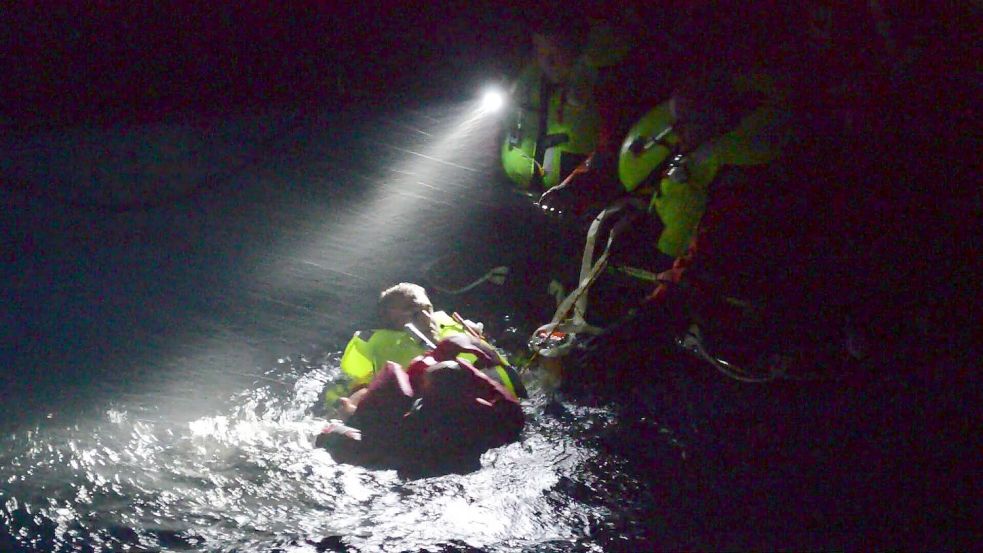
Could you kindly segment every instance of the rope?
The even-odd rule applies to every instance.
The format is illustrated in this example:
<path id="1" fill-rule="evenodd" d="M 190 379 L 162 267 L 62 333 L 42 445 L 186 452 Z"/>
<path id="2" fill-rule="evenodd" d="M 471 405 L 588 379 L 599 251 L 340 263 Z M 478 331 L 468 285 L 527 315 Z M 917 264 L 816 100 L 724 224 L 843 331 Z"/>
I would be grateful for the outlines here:
<path id="1" fill-rule="evenodd" d="M 551 322 L 536 329 L 528 342 L 535 355 L 547 357 L 559 357 L 567 354 L 572 347 L 576 333 L 599 334 L 602 329 L 589 324 L 585 319 L 587 307 L 588 291 L 606 266 L 614 240 L 622 230 L 637 218 L 637 212 L 632 212 L 619 219 L 609 233 L 605 249 L 596 261 L 592 260 L 597 236 L 602 223 L 625 208 L 633 206 L 636 202 L 631 198 L 623 198 L 602 211 L 596 216 L 589 229 L 582 259 L 579 285 L 559 304 Z M 550 345 L 556 338 L 560 338 L 561 343 Z"/>
<path id="2" fill-rule="evenodd" d="M 724 375 L 739 381 L 749 383 L 764 383 L 772 381 L 784 375 L 784 370 L 772 369 L 768 374 L 756 374 L 747 372 L 740 368 L 714 356 L 707 352 L 703 344 L 702 333 L 694 323 L 683 338 L 676 340 L 679 345 L 707 362 Z"/>
<path id="3" fill-rule="evenodd" d="M 443 287 L 433 282 L 432 278 L 429 274 L 432 268 L 440 261 L 449 256 L 444 256 L 425 265 L 423 272 L 429 286 L 433 289 L 449 295 L 459 295 L 467 292 L 486 282 L 489 282 L 496 285 L 503 285 L 507 277 L 510 270 L 509 266 L 495 266 L 478 279 L 464 286 L 457 288 L 451 288 Z"/>

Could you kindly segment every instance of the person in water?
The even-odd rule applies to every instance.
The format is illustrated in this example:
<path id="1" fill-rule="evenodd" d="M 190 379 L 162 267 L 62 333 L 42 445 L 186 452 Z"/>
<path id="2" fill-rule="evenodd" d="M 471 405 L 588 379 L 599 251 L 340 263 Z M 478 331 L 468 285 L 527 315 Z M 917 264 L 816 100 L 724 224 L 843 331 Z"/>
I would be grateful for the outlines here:
<path id="1" fill-rule="evenodd" d="M 346 422 L 331 421 L 317 438 L 316 444 L 329 450 L 336 461 L 378 468 L 391 468 L 415 475 L 470 471 L 480 467 L 480 455 L 488 450 L 517 440 L 524 425 L 524 418 L 519 401 L 526 393 L 519 378 L 501 354 L 480 336 L 481 326 L 434 309 L 424 289 L 413 283 L 400 283 L 382 292 L 379 301 L 379 315 L 383 328 L 356 332 L 343 353 L 341 367 L 349 382 L 328 389 L 327 401 L 347 387 L 348 395 L 337 398 L 339 414 Z"/>
<path id="2" fill-rule="evenodd" d="M 406 367 L 390 361 L 378 371 L 360 399 L 356 411 L 345 421 L 330 421 L 317 438 L 315 445 L 326 448 L 337 462 L 360 465 L 371 468 L 395 469 L 405 476 L 415 477 L 452 473 L 466 473 L 480 468 L 482 454 L 492 448 L 503 446 L 519 439 L 524 425 L 524 415 L 518 399 L 500 383 L 489 377 L 487 371 L 477 370 L 476 365 L 490 365 L 498 362 L 499 354 L 483 342 L 468 334 L 456 334 L 442 340 L 424 354 L 417 357 Z"/>
<path id="3" fill-rule="evenodd" d="M 482 339 L 482 325 L 442 311 L 436 311 L 425 289 L 418 284 L 403 282 L 381 291 L 378 303 L 379 328 L 357 331 L 345 348 L 340 364 L 346 380 L 328 388 L 324 404 L 337 406 L 339 415 L 344 418 L 353 415 L 373 379 L 390 361 L 407 368 L 413 359 L 423 354 L 441 340 L 451 336 L 468 335 L 493 355 L 494 362 L 479 360 L 471 354 L 464 354 L 464 358 L 474 364 L 488 376 L 501 384 L 516 398 L 526 397 L 526 392 L 517 374 L 504 358 Z"/>

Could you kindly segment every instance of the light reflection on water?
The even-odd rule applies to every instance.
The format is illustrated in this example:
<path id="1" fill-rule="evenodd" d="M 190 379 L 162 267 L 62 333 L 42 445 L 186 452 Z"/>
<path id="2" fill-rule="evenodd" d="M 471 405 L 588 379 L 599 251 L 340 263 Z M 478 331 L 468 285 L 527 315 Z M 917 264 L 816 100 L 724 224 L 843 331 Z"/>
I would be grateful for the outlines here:
<path id="1" fill-rule="evenodd" d="M 444 106 L 427 113 L 403 114 L 394 124 L 335 125 L 332 119 L 309 122 L 286 138 L 304 142 L 309 149 L 273 179 L 242 172 L 244 193 L 202 195 L 199 203 L 132 215 L 145 236 L 135 241 L 128 226 L 96 214 L 53 211 L 79 228 L 100 228 L 105 236 L 128 238 L 86 242 L 96 261 L 69 247 L 55 261 L 26 267 L 43 277 L 79 265 L 116 268 L 112 282 L 97 269 L 72 277 L 77 290 L 35 285 L 17 293 L 35 306 L 69 301 L 94 321 L 116 314 L 102 298 L 109 293 L 126 309 L 116 328 L 94 346 L 58 326 L 43 346 L 69 359 L 44 377 L 59 384 L 62 375 L 82 375 L 87 385 L 35 386 L 42 378 L 26 378 L 20 387 L 49 416 L 30 430 L 0 436 L 0 550 L 9 545 L 28 550 L 332 550 L 349 546 L 360 551 L 451 550 L 469 547 L 493 551 L 589 551 L 603 548 L 595 532 L 609 528 L 626 501 L 617 494 L 640 486 L 590 441 L 596 430 L 616 424 L 608 411 L 566 406 L 571 417 L 548 414 L 542 393 L 525 405 L 528 424 L 522 441 L 487 453 L 479 472 L 413 481 L 401 480 L 396 473 L 335 464 L 326 451 L 314 449 L 311 441 L 324 423 L 316 406 L 324 385 L 337 376 L 338 354 L 283 360 L 271 368 L 264 356 L 324 339 L 324 332 L 347 332 L 383 285 L 419 275 L 406 272 L 450 250 L 473 252 L 472 264 L 500 265 L 511 234 L 530 241 L 536 261 L 552 254 L 538 211 L 505 187 L 487 186 L 499 163 L 497 148 L 485 148 L 495 124 L 471 117 L 465 107 Z M 533 278 L 512 282 L 523 307 Z M 101 343 L 107 350 L 137 343 L 114 357 L 92 356 Z M 132 268 L 157 267 L 155 259 L 180 260 L 152 271 Z M 176 282 L 176 290 L 159 286 L 161 274 Z M 511 226 L 528 232 L 501 232 L 503 215 Z M 116 281 L 132 284 L 134 290 L 115 290 Z M 200 243 L 204 246 L 190 253 L 182 244 Z M 90 312 L 91 305 L 108 306 L 103 314 Z M 52 230 L 50 240 L 59 246 L 62 236 Z M 285 237 L 271 246 L 270 236 Z"/>
<path id="2" fill-rule="evenodd" d="M 522 441 L 486 453 L 481 470 L 470 474 L 404 481 L 393 471 L 375 471 L 334 463 L 327 451 L 313 448 L 312 440 L 325 421 L 315 415 L 321 390 L 337 373 L 337 353 L 317 362 L 285 359 L 250 387 L 234 395 L 220 413 L 186 422 L 175 422 L 138 403 L 108 408 L 100 419 L 66 428 L 51 426 L 5 437 L 0 501 L 2 521 L 23 548 L 44 550 L 107 549 L 269 550 L 310 550 L 318 544 L 342 543 L 361 551 L 439 550 L 455 544 L 490 550 L 513 550 L 581 542 L 579 550 L 598 548 L 584 542 L 591 529 L 608 514 L 607 507 L 580 502 L 563 491 L 560 482 L 574 480 L 597 451 L 579 442 L 575 435 L 592 424 L 611 425 L 614 417 L 603 410 L 578 408 L 573 424 L 544 414 L 542 393 L 525 405 L 529 422 Z"/>

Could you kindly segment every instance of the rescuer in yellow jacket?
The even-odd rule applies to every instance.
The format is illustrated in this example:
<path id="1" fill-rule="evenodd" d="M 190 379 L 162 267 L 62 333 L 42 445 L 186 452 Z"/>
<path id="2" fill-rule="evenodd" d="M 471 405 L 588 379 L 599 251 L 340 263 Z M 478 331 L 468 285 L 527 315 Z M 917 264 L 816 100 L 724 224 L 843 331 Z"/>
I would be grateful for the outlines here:
<path id="1" fill-rule="evenodd" d="M 535 60 L 524 69 L 510 91 L 510 117 L 507 134 L 502 145 L 502 162 L 506 173 L 520 188 L 536 194 L 557 185 L 595 149 L 598 138 L 599 115 L 593 92 L 600 72 L 617 64 L 628 50 L 628 44 L 613 26 L 596 21 L 593 25 L 584 17 L 546 21 L 532 34 Z"/>
<path id="2" fill-rule="evenodd" d="M 636 121 L 623 139 L 617 158 L 617 174 L 607 176 L 606 191 L 600 191 L 597 182 L 577 182 L 597 179 L 574 177 L 563 187 L 550 190 L 539 201 L 544 207 L 565 210 L 577 204 L 582 210 L 603 208 L 603 203 L 626 193 L 644 199 L 648 205 L 649 221 L 635 227 L 657 235 L 625 237 L 638 248 L 647 249 L 651 239 L 655 241 L 655 253 L 664 257 L 663 268 L 687 251 L 706 208 L 709 189 L 725 168 L 763 166 L 776 159 L 789 139 L 789 111 L 784 104 L 784 95 L 765 74 L 754 72 L 732 74 L 717 71 L 692 77 L 677 86 L 670 99 L 656 106 Z"/>
<path id="3" fill-rule="evenodd" d="M 596 307 L 590 318 L 604 326 L 625 316 L 638 300 L 638 294 L 609 279 L 584 278 L 605 269 L 612 276 L 623 273 L 630 277 L 625 285 L 650 289 L 645 298 L 664 295 L 667 281 L 678 282 L 683 272 L 682 258 L 693 259 L 698 228 L 702 236 L 707 228 L 713 228 L 712 235 L 700 240 L 700 259 L 714 258 L 713 247 L 719 252 L 756 248 L 757 237 L 726 232 L 733 216 L 754 218 L 754 198 L 766 193 L 772 179 L 770 163 L 778 157 L 789 137 L 789 113 L 767 78 L 752 73 L 738 74 L 720 71 L 694 76 L 677 86 L 671 97 L 639 119 L 626 136 L 619 151 L 617 174 L 599 183 L 597 174 L 576 172 L 568 182 L 545 193 L 539 203 L 551 211 L 564 211 L 575 205 L 593 206 L 598 210 L 587 236 L 579 287 L 570 295 L 585 296 L 592 286 Z M 604 232 L 608 233 L 607 246 L 601 256 L 594 256 L 593 246 Z M 562 323 L 570 313 L 559 313 L 553 318 Z M 711 196 L 710 225 L 705 216 Z M 596 336 L 595 345 L 603 342 L 602 336 Z M 606 282 L 605 286 L 593 286 L 597 282 Z"/>
<path id="4" fill-rule="evenodd" d="M 672 258 L 681 257 L 689 248 L 706 209 L 708 192 L 726 168 L 764 166 L 776 159 L 790 139 L 789 110 L 785 107 L 783 95 L 763 73 L 745 73 L 735 75 L 719 74 L 697 78 L 678 87 L 669 102 L 662 104 L 646 115 L 652 134 L 659 139 L 649 142 L 651 146 L 638 144 L 644 134 L 634 127 L 623 143 L 619 157 L 619 180 L 626 191 L 651 194 L 648 211 L 657 217 L 662 226 L 656 244 L 658 252 Z M 654 170 L 646 174 L 647 167 Z"/>

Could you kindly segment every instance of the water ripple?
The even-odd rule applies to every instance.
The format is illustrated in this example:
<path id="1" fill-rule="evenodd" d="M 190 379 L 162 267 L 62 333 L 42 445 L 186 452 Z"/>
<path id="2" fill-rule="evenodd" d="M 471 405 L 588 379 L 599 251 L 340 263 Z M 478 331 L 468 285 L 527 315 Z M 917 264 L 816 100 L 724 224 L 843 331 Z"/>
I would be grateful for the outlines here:
<path id="1" fill-rule="evenodd" d="M 31 549 L 72 550 L 85 547 L 138 550 L 173 549 L 218 551 L 279 549 L 301 551 L 325 548 L 325 540 L 361 551 L 443 550 L 466 547 L 506 551 L 542 546 L 547 549 L 591 550 L 587 535 L 609 515 L 609 506 L 575 498 L 581 488 L 595 486 L 583 470 L 598 458 L 598 451 L 576 436 L 593 428 L 614 424 L 613 415 L 603 409 L 565 407 L 571 418 L 561 421 L 545 413 L 546 397 L 537 395 L 524 406 L 530 421 L 522 441 L 487 452 L 478 472 L 404 481 L 393 471 L 375 471 L 335 463 L 326 451 L 314 448 L 311 441 L 325 421 L 315 415 L 322 388 L 338 375 L 338 351 L 317 360 L 285 358 L 263 374 L 257 374 L 254 385 L 231 396 L 222 411 L 187 422 L 169 419 L 148 400 L 111 405 L 98 419 L 68 427 L 43 427 L 4 438 L 0 521 L 20 546 Z"/>

